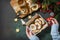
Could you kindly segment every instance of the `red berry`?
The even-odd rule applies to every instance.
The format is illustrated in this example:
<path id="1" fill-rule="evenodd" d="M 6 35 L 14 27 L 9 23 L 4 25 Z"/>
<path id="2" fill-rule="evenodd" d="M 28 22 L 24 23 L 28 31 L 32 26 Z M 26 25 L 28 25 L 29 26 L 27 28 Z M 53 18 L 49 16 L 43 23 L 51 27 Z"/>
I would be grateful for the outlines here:
<path id="1" fill-rule="evenodd" d="M 52 12 L 52 10 L 47 10 L 48 13 Z"/>
<path id="2" fill-rule="evenodd" d="M 60 2 L 55 3 L 58 5 L 60 5 Z"/>
<path id="3" fill-rule="evenodd" d="M 50 18 L 45 19 L 49 22 L 50 20 Z"/>

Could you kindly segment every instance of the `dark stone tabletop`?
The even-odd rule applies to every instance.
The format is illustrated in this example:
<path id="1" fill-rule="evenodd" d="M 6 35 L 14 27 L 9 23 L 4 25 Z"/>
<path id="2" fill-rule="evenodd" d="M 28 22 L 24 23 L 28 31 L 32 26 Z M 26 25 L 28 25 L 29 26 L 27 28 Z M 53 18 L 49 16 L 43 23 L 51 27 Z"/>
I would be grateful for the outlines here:
<path id="1" fill-rule="evenodd" d="M 1 11 L 0 9 L 0 14 L 1 20 L 0 18 L 1 24 L 0 23 L 1 27 L 0 25 L 1 34 L 0 32 L 1 36 L 0 38 L 2 39 L 0 40 L 6 40 L 4 39 L 9 40 L 28 40 L 28 39 L 25 33 L 25 26 L 22 26 L 20 19 L 18 22 L 14 22 L 14 19 L 16 15 L 13 9 L 10 4 L 10 0 L 0 0 L 0 5 L 1 3 L 0 7 Z M 37 35 L 41 40 L 51 40 L 50 31 L 50 27 L 47 28 Z M 44 18 L 45 18 L 49 17 L 49 13 L 44 14 L 44 13 L 37 11 L 37 13 L 38 13 Z M 16 33 L 15 31 L 17 27 L 18 28 L 20 29 L 20 32 Z M 34 14 L 35 13 L 31 14 L 34 15 Z M 24 20 L 26 20 L 25 18 Z"/>

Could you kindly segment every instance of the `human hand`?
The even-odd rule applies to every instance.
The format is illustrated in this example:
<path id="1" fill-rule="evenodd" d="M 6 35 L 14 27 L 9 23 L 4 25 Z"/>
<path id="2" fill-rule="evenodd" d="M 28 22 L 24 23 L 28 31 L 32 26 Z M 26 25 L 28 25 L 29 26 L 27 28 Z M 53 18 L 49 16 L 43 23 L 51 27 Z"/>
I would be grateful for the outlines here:
<path id="1" fill-rule="evenodd" d="M 54 18 L 51 18 L 52 25 L 56 24 L 56 25 L 60 26 L 59 25 L 58 21 Z"/>
<path id="2" fill-rule="evenodd" d="M 30 31 L 28 25 L 26 28 L 26 33 L 27 37 L 31 40 L 39 40 L 39 38 Z"/>
<path id="3" fill-rule="evenodd" d="M 26 26 L 26 34 L 29 39 L 30 39 L 30 37 L 34 35 L 31 31 L 30 31 L 28 26 Z"/>
<path id="4" fill-rule="evenodd" d="M 51 26 L 51 35 L 56 35 L 60 33 L 58 31 L 59 27 L 59 23 L 58 22 L 55 18 L 51 18 L 52 25 Z"/>

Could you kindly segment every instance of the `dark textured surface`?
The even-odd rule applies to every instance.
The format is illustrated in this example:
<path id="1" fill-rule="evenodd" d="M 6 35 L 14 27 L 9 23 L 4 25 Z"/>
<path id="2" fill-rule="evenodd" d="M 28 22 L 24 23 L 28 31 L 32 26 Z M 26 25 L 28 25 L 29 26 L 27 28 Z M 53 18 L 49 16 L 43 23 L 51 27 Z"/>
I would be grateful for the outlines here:
<path id="1" fill-rule="evenodd" d="M 0 26 L 0 31 L 2 32 L 0 34 L 1 34 L 1 37 L 0 38 L 1 38 L 1 40 L 28 40 L 28 38 L 26 37 L 26 34 L 25 34 L 25 27 L 24 26 L 22 26 L 20 19 L 17 23 L 16 22 L 14 22 L 14 19 L 16 15 L 10 4 L 10 0 L 0 0 L 0 3 L 1 5 L 0 5 L 0 17 L 1 17 L 0 22 L 1 24 L 0 24 L 1 26 Z M 43 30 L 40 34 L 36 35 L 39 36 L 39 37 L 41 40 L 51 40 L 51 36 L 50 36 L 50 27 L 48 27 L 46 30 Z M 41 14 L 44 18 L 48 17 L 50 15 L 47 13 L 47 14 L 44 14 L 44 17 L 42 13 L 38 13 Z M 15 32 L 15 29 L 18 28 L 20 29 L 20 32 L 18 33 Z M 47 15 L 48 14 L 48 15 Z"/>
<path id="2" fill-rule="evenodd" d="M 25 31 L 23 30 L 25 27 L 24 26 L 20 33 L 17 33 L 15 31 L 16 28 L 18 28 L 18 27 L 21 28 L 17 25 L 17 23 L 14 22 L 14 18 L 16 16 L 14 10 L 12 8 L 10 4 L 10 0 L 1 0 L 0 2 L 1 2 L 1 27 L 2 27 L 2 40 L 22 40 L 22 39 L 27 39 L 25 38 L 27 36 L 25 35 Z M 21 25 L 21 23 L 20 23 L 20 26 L 22 27 Z M 20 21 L 19 22 L 20 22 Z M 23 33 L 22 33 L 23 32 Z"/>

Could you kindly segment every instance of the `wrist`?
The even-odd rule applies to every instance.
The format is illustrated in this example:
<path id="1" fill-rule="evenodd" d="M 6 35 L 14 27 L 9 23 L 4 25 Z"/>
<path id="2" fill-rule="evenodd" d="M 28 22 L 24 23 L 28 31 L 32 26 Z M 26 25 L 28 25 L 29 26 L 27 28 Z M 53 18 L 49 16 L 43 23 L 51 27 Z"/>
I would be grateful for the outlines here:
<path id="1" fill-rule="evenodd" d="M 28 39 L 33 40 L 39 40 L 39 38 L 35 35 L 33 35 Z"/>
<path id="2" fill-rule="evenodd" d="M 58 33 L 58 31 L 59 25 L 57 24 L 53 24 L 51 27 L 51 32 L 54 33 Z"/>

